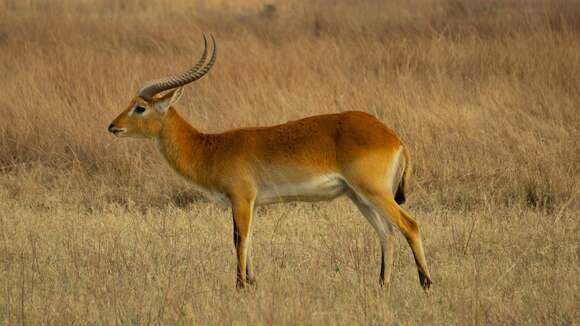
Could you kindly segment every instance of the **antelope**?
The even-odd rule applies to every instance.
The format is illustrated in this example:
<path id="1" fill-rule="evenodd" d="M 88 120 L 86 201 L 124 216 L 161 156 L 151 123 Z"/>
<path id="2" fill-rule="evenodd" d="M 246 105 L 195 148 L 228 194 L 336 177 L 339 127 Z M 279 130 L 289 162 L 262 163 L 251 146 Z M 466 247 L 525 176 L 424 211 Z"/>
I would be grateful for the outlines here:
<path id="1" fill-rule="evenodd" d="M 231 207 L 233 216 L 233 238 L 237 256 L 237 287 L 242 288 L 255 282 L 251 253 L 252 227 L 256 206 L 293 201 L 313 201 L 331 200 L 344 195 L 351 199 L 379 236 L 381 248 L 380 275 L 379 281 L 382 286 L 390 279 L 393 265 L 394 227 L 400 231 L 410 246 L 418 271 L 420 284 L 426 291 L 431 286 L 431 279 L 427 265 L 418 224 L 400 205 L 405 201 L 405 193 L 411 171 L 410 154 L 396 133 L 370 114 L 355 111 L 313 116 L 275 126 L 237 129 L 215 134 L 201 133 L 180 116 L 174 106 L 183 94 L 183 87 L 205 76 L 216 61 L 217 45 L 212 35 L 212 52 L 208 62 L 208 40 L 204 34 L 204 51 L 196 64 L 185 72 L 145 83 L 126 109 L 117 116 L 108 127 L 108 131 L 119 137 L 134 137 L 154 139 L 161 154 L 173 169 L 205 195 Z"/>

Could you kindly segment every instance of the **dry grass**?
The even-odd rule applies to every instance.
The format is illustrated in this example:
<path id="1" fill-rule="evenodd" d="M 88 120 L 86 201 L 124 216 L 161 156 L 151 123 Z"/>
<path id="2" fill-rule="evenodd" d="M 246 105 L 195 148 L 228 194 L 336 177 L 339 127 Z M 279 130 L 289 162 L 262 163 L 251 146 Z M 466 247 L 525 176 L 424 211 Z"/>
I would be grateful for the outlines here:
<path id="1" fill-rule="evenodd" d="M 579 235 L 580 147 L 580 6 L 564 0 L 486 1 L 437 0 L 421 1 L 303 1 L 275 2 L 275 12 L 260 1 L 144 1 L 0 0 L 0 289 L 0 321 L 6 324 L 111 324 L 115 323 L 280 324 L 486 323 L 579 324 Z M 201 30 L 214 32 L 221 46 L 217 65 L 208 76 L 188 89 L 180 110 L 198 128 L 209 132 L 250 125 L 268 125 L 313 114 L 355 109 L 371 112 L 396 129 L 411 149 L 415 164 L 409 209 L 423 225 L 427 254 L 435 284 L 429 296 L 420 291 L 409 250 L 400 240 L 393 283 L 389 289 L 377 288 L 379 251 L 377 237 L 351 204 L 343 200 L 330 203 L 277 205 L 260 209 L 256 225 L 254 249 L 259 288 L 238 293 L 234 287 L 234 259 L 229 211 L 199 198 L 163 164 L 151 143 L 137 140 L 115 140 L 106 133 L 106 125 L 124 107 L 142 81 L 188 66 L 199 54 Z"/>

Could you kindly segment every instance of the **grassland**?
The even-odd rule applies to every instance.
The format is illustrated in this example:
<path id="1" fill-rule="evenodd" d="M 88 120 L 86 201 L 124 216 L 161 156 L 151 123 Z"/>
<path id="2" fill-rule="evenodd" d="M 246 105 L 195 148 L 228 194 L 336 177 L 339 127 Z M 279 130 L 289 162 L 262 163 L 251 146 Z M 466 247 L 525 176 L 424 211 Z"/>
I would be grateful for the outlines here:
<path id="1" fill-rule="evenodd" d="M 0 323 L 7 324 L 383 324 L 578 324 L 580 320 L 580 229 L 580 6 L 564 0 L 483 1 L 439 0 L 418 1 L 273 1 L 273 8 L 260 1 L 230 1 L 0 0 Z M 198 129 L 210 132 L 251 125 L 268 125 L 319 113 L 353 110 L 369 111 L 397 130 L 411 150 L 415 167 L 406 208 L 420 221 L 434 285 L 428 296 L 419 287 L 411 254 L 401 238 L 397 249 L 393 279 L 388 289 L 378 288 L 379 246 L 373 230 L 347 200 L 316 204 L 293 203 L 260 208 L 254 230 L 254 251 L 259 287 L 236 292 L 230 210 L 201 198 L 165 166 L 150 141 L 113 139 L 106 131 L 107 124 L 124 108 L 142 82 L 186 67 L 199 56 L 201 31 L 214 33 L 220 45 L 218 63 L 207 77 L 187 89 L 179 109 Z"/>

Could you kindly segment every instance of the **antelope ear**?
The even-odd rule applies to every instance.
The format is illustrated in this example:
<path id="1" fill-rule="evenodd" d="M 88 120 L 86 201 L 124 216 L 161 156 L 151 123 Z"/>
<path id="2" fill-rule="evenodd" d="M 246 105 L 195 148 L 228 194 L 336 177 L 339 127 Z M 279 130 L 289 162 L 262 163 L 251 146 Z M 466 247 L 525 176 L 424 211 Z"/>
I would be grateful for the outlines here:
<path id="1" fill-rule="evenodd" d="M 181 97 L 183 94 L 183 87 L 179 87 L 175 89 L 168 92 L 159 98 L 155 100 L 154 106 L 159 112 L 164 113 L 168 110 L 167 109 L 177 102 Z"/>

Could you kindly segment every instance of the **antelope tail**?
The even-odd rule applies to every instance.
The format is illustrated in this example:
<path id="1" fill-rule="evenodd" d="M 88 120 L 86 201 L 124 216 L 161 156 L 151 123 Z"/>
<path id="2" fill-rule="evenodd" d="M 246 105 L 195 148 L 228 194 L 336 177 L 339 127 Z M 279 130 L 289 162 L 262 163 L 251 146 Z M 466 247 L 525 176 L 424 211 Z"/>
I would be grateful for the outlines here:
<path id="1" fill-rule="evenodd" d="M 404 169 L 403 174 L 395 194 L 395 201 L 399 204 L 403 204 L 406 199 L 405 193 L 408 186 L 412 168 L 411 165 L 411 158 L 409 153 L 406 147 L 403 147 L 404 163 Z"/>

